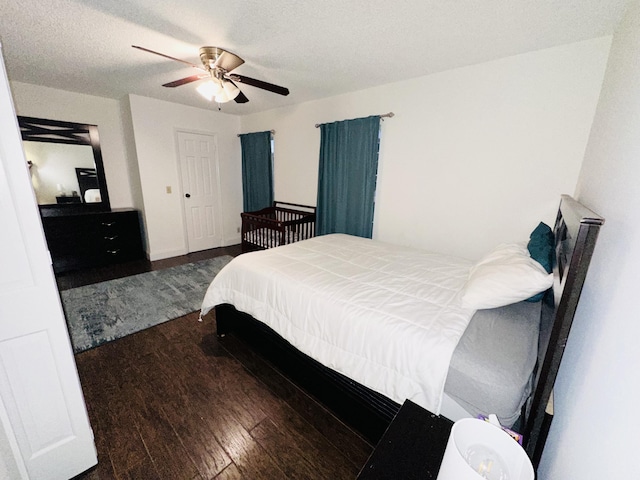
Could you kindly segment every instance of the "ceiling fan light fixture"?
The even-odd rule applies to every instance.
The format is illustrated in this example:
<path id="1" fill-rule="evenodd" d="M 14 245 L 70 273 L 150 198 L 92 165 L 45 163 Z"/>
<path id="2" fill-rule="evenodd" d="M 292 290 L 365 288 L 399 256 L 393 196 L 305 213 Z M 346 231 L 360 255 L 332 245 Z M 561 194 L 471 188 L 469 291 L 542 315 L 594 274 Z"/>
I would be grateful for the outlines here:
<path id="1" fill-rule="evenodd" d="M 240 90 L 233 82 L 229 81 L 225 81 L 223 85 L 224 90 L 232 101 L 234 99 L 239 95 L 240 91 Z"/>
<path id="2" fill-rule="evenodd" d="M 240 92 L 239 88 L 229 81 L 223 81 L 222 89 L 215 97 L 215 101 L 218 103 L 225 103 L 230 101 L 234 99 L 238 96 Z"/>
<path id="3" fill-rule="evenodd" d="M 200 95 L 209 101 L 211 101 L 218 95 L 223 92 L 223 88 L 220 83 L 212 79 L 210 79 L 201 83 L 196 89 Z"/>

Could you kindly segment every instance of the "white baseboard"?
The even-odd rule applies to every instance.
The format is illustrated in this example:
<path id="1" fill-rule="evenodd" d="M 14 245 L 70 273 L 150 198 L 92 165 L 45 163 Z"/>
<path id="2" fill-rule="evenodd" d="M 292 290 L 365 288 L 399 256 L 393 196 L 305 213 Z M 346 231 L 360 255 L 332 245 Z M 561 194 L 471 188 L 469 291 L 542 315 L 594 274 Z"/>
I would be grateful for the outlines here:
<path id="1" fill-rule="evenodd" d="M 185 249 L 177 249 L 173 250 L 168 250 L 152 252 L 146 252 L 146 256 L 150 261 L 154 261 L 184 255 L 188 253 Z M 221 247 L 236 245 L 241 243 L 241 237 L 237 236 L 229 239 L 225 239 L 222 243 Z"/>
<path id="2" fill-rule="evenodd" d="M 239 236 L 230 238 L 224 240 L 223 245 L 223 246 L 227 246 L 236 245 L 241 243 L 241 236 Z"/>
<path id="3" fill-rule="evenodd" d="M 185 255 L 188 253 L 185 249 L 180 249 L 178 250 L 168 250 L 156 252 L 148 252 L 147 255 L 150 261 L 161 260 L 163 259 Z"/>

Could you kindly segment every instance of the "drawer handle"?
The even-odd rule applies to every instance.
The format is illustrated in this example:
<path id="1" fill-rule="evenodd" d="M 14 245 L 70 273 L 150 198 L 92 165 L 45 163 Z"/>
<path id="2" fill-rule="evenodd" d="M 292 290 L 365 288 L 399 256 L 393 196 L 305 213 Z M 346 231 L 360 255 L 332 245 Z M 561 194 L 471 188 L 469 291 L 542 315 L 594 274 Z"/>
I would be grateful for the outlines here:
<path id="1" fill-rule="evenodd" d="M 118 235 L 113 235 L 115 236 L 105 236 L 104 239 L 110 241 L 112 241 L 118 238 Z"/>
<path id="2" fill-rule="evenodd" d="M 113 250 L 107 250 L 107 254 L 108 253 L 112 255 L 117 255 L 120 251 L 120 249 L 117 249 Z"/>
<path id="3" fill-rule="evenodd" d="M 116 222 L 114 221 L 112 222 L 102 222 L 102 225 L 108 227 L 110 227 L 116 224 Z"/>

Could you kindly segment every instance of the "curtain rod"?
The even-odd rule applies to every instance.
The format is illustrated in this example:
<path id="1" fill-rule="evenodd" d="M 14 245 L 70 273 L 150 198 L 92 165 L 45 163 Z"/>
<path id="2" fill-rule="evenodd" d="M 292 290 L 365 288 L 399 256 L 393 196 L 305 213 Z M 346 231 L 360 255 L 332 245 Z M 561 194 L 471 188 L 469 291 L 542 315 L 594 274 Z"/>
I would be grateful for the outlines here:
<path id="1" fill-rule="evenodd" d="M 379 116 L 384 122 L 384 118 L 390 118 L 394 117 L 395 114 L 393 112 L 389 112 L 389 113 L 379 115 Z M 315 124 L 315 127 L 318 128 L 323 124 Z"/>
<path id="2" fill-rule="evenodd" d="M 273 135 L 276 133 L 275 130 L 269 130 L 269 132 Z M 243 134 L 237 134 L 237 137 L 239 137 Z"/>

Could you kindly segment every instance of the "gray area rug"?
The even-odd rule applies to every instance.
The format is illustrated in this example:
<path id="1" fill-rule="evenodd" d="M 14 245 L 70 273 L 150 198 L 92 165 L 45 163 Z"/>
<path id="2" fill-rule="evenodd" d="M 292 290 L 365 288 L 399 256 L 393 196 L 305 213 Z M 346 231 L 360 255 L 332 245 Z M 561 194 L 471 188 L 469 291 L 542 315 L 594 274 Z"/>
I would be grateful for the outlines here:
<path id="1" fill-rule="evenodd" d="M 74 352 L 80 352 L 181 316 L 199 310 L 207 288 L 214 277 L 233 257 L 229 256 L 222 256 L 202 261 L 117 279 L 62 291 L 61 295 Z"/>

